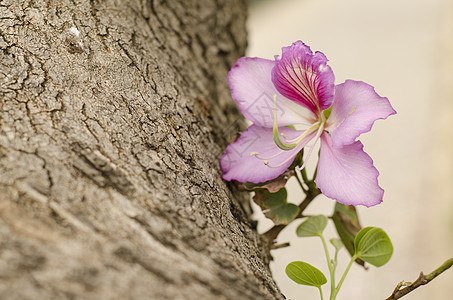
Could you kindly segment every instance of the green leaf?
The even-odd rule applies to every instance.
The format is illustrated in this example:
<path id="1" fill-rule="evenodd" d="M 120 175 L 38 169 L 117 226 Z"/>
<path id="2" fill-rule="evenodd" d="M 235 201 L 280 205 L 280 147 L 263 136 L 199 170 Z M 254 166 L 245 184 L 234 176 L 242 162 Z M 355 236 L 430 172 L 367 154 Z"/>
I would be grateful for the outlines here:
<path id="1" fill-rule="evenodd" d="M 367 227 L 362 229 L 357 233 L 357 234 L 354 241 L 354 248 L 356 249 L 357 248 L 357 244 L 369 230 L 373 229 L 375 227 Z M 357 251 L 355 250 L 355 254 Z"/>
<path id="2" fill-rule="evenodd" d="M 393 253 L 393 246 L 390 239 L 386 233 L 382 229 L 375 227 L 366 227 L 359 232 L 356 237 L 355 242 L 356 255 L 362 260 L 371 264 L 377 267 L 379 267 L 387 263 L 390 259 Z"/>
<path id="3" fill-rule="evenodd" d="M 330 238 L 330 243 L 334 246 L 337 251 L 343 247 L 343 243 L 342 243 L 341 239 L 337 238 L 332 238 L 331 240 Z"/>
<path id="4" fill-rule="evenodd" d="M 296 232 L 297 236 L 302 237 L 306 237 L 321 236 L 321 235 L 327 224 L 328 220 L 326 216 L 322 215 L 316 215 L 318 216 L 314 216 L 310 217 L 302 223 L 297 227 Z"/>
<path id="5" fill-rule="evenodd" d="M 255 192 L 253 199 L 262 209 L 264 214 L 269 218 L 273 220 L 276 225 L 283 224 L 289 224 L 293 220 L 294 220 L 299 213 L 300 209 L 297 205 L 291 203 L 287 203 L 287 193 L 286 188 L 281 188 L 277 193 L 271 193 L 266 190 L 259 190 Z"/>
<path id="6" fill-rule="evenodd" d="M 267 191 L 264 191 L 264 192 L 266 199 L 264 199 L 263 204 L 266 208 L 272 209 L 277 208 L 281 206 L 286 203 L 287 199 L 287 192 L 286 188 L 281 188 L 278 192 L 274 193 L 271 193 Z"/>
<path id="7" fill-rule="evenodd" d="M 354 241 L 355 237 L 361 228 L 356 210 L 354 206 L 348 206 L 341 204 L 337 202 L 335 206 L 334 212 L 332 218 L 337 231 L 339 236 L 345 247 L 351 256 L 353 256 L 355 252 L 354 245 Z M 364 266 L 364 261 L 358 258 L 355 262 L 363 266 Z"/>
<path id="8" fill-rule="evenodd" d="M 273 220 L 275 224 L 288 224 L 293 220 L 295 219 L 299 212 L 299 207 L 294 204 L 288 203 L 280 207 L 270 210 L 267 216 Z"/>
<path id="9" fill-rule="evenodd" d="M 309 264 L 301 261 L 294 261 L 287 265 L 285 271 L 288 277 L 295 282 L 299 284 L 318 287 L 318 288 L 327 282 L 327 280 L 323 273 L 320 270 Z"/>

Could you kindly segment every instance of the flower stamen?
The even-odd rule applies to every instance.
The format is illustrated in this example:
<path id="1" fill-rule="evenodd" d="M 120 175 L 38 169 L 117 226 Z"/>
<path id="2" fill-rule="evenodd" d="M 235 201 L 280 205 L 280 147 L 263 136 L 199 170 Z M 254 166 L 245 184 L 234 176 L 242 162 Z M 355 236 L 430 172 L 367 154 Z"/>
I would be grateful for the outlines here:
<path id="1" fill-rule="evenodd" d="M 265 165 L 270 168 L 276 168 L 280 167 L 285 164 L 290 160 L 295 159 L 293 158 L 295 157 L 291 156 L 289 157 L 279 164 L 274 166 L 269 164 L 269 162 L 267 161 L 264 162 Z"/>
<path id="2" fill-rule="evenodd" d="M 288 162 L 288 160 L 293 159 L 291 156 L 285 160 L 281 163 L 275 166 L 273 166 L 269 164 L 269 160 L 279 156 L 284 153 L 286 152 L 282 150 L 281 149 L 278 153 L 273 155 L 269 157 L 260 157 L 258 152 L 252 152 L 251 151 L 250 156 L 254 156 L 258 159 L 262 160 L 265 166 L 272 168 L 276 168 L 279 167 Z"/>
<path id="3" fill-rule="evenodd" d="M 306 163 L 309 159 L 314 149 L 316 144 L 324 130 L 324 123 L 325 125 L 324 121 L 319 128 L 317 132 L 315 137 L 314 138 L 314 142 L 310 149 L 310 150 L 307 155 L 305 159 L 304 158 L 304 162 L 301 167 L 296 167 L 296 169 L 300 171 L 301 170 L 305 168 Z"/>
<path id="4" fill-rule="evenodd" d="M 260 157 L 258 152 L 252 152 L 251 151 L 250 156 L 254 156 L 259 159 L 262 160 L 269 160 L 276 157 L 280 155 L 285 152 L 282 150 L 279 151 L 279 152 L 269 157 Z"/>

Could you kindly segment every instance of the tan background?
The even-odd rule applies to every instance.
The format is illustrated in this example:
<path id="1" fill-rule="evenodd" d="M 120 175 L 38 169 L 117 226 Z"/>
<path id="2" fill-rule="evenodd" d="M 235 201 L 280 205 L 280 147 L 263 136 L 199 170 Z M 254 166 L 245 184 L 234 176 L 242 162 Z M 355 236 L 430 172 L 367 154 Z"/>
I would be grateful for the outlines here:
<path id="1" fill-rule="evenodd" d="M 381 96 L 388 97 L 398 114 L 375 124 L 372 132 L 360 138 L 381 174 L 379 178 L 381 186 L 385 189 L 384 203 L 376 207 L 359 209 L 362 225 L 383 227 L 392 239 L 395 249 L 393 259 L 383 267 L 366 271 L 354 265 L 337 299 L 385 299 L 400 280 L 414 281 L 420 271 L 429 272 L 453 254 L 453 60 L 453 2 L 448 0 L 386 0 L 374 1 L 352 0 L 281 0 L 277 1 L 260 1 L 251 6 L 249 22 L 249 46 L 248 55 L 269 58 L 281 53 L 281 48 L 299 39 L 311 46 L 312 50 L 320 50 L 326 54 L 334 71 L 337 85 L 347 79 L 361 80 L 373 85 Z M 292 241 L 292 247 L 273 251 L 274 261 L 271 268 L 282 291 L 291 299 L 319 299 L 318 292 L 314 288 L 299 286 L 289 280 L 284 273 L 285 265 L 294 260 L 304 260 L 316 266 L 328 274 L 320 242 L 316 238 L 298 239 L 293 232 L 300 221 L 293 224 L 280 235 L 279 242 Z M 427 286 L 421 288 L 406 297 L 413 300 L 436 299 L 453 299 L 453 270 L 449 270 Z M 334 202 L 324 197 L 316 200 L 307 210 L 308 214 L 322 213 L 330 215 Z M 297 184 L 290 182 L 290 201 L 297 203 L 301 198 Z M 340 277 L 349 259 L 343 249 L 336 277 Z M 264 232 L 271 224 L 257 213 L 260 220 L 259 229 Z M 331 225 L 326 232 L 327 237 L 333 237 L 334 231 Z M 329 297 L 328 285 L 325 285 L 325 298 Z"/>

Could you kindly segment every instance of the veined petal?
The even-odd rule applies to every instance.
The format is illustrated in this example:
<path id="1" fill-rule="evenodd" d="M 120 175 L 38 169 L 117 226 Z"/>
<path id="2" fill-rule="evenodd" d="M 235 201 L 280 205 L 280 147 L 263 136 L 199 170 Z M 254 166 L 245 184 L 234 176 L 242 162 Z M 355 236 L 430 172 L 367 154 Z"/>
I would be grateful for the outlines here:
<path id="1" fill-rule="evenodd" d="M 252 125 L 245 131 L 244 131 L 236 142 L 231 144 L 226 148 L 226 152 L 221 159 L 221 166 L 224 173 L 223 178 L 228 181 L 235 180 L 242 182 L 251 182 L 255 183 L 264 182 L 276 178 L 285 171 L 290 166 L 297 154 L 313 137 L 315 133 L 310 134 L 299 144 L 294 149 L 287 151 L 278 148 L 273 139 L 273 134 L 272 129 Z M 287 140 L 295 139 L 305 132 L 285 127 L 280 127 L 279 132 L 284 134 Z"/>
<path id="2" fill-rule="evenodd" d="M 358 141 L 340 148 L 333 147 L 331 138 L 328 133 L 324 133 L 321 137 L 321 147 L 316 179 L 315 182 L 324 195 L 346 205 L 363 205 L 368 207 L 376 205 L 382 202 L 384 190 L 378 184 L 378 177 L 379 173 L 373 165 L 373 162 L 370 156 L 364 152 L 362 143 Z"/>
<path id="3" fill-rule="evenodd" d="M 381 97 L 377 94 L 372 86 L 360 81 L 345 80 L 345 83 L 336 86 L 335 91 L 335 96 L 331 113 L 327 121 L 327 130 L 331 133 L 332 141 L 334 147 L 339 147 L 353 143 L 361 134 L 370 131 L 374 122 L 379 119 L 384 119 L 391 115 L 396 114 L 396 112 L 392 107 L 387 98 Z"/>
<path id="4" fill-rule="evenodd" d="M 242 113 L 246 118 L 255 124 L 262 127 L 273 128 L 273 96 L 277 94 L 277 103 L 276 107 L 279 126 L 285 126 L 297 124 L 311 123 L 313 119 L 310 112 L 305 108 L 282 96 L 273 85 L 271 78 L 271 73 L 275 63 L 274 61 L 258 58 L 252 58 L 244 57 L 239 59 L 231 69 L 228 75 L 228 83 L 231 90 L 232 98 L 237 102 Z"/>
<path id="5" fill-rule="evenodd" d="M 327 62 L 326 56 L 320 52 L 313 54 L 309 47 L 299 40 L 290 46 L 282 48 L 282 56 L 280 60 L 276 55 L 276 64 L 272 71 L 272 81 L 279 92 L 284 96 L 309 109 L 316 117 L 323 110 L 331 106 L 334 93 L 334 74 Z"/>

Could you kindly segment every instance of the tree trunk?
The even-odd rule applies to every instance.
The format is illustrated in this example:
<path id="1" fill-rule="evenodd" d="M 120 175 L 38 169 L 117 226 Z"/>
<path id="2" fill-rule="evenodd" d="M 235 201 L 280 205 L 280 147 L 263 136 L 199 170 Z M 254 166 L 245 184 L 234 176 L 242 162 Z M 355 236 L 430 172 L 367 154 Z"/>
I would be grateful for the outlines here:
<path id="1" fill-rule="evenodd" d="M 240 116 L 231 99 L 226 81 L 227 71 L 244 52 L 246 44 L 245 23 L 247 0 L 160 1 L 134 0 L 2 0 L 0 4 L 0 263 L 0 299 L 283 299 L 267 267 L 269 255 L 250 220 L 247 197 L 222 180 L 219 159 L 238 122 L 233 122 Z"/>

